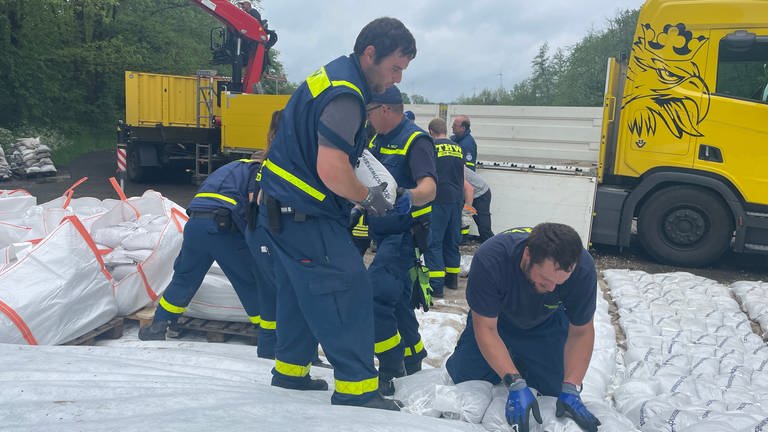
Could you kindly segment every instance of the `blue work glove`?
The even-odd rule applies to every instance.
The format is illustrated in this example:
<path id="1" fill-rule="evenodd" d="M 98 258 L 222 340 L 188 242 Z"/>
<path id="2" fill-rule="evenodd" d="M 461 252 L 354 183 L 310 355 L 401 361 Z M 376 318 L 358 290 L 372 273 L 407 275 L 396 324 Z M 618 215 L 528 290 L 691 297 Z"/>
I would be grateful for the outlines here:
<path id="1" fill-rule="evenodd" d="M 538 423 L 542 425 L 542 420 L 539 409 L 537 400 L 527 385 L 525 379 L 517 379 L 509 388 L 509 393 L 506 405 L 505 411 L 507 422 L 513 426 L 513 430 L 520 432 L 529 432 L 529 416 L 531 412 Z"/>
<path id="2" fill-rule="evenodd" d="M 405 215 L 409 213 L 412 205 L 412 193 L 409 189 L 404 189 L 402 193 L 398 195 L 394 205 L 394 210 L 397 214 L 401 215 Z"/>
<path id="3" fill-rule="evenodd" d="M 602 424 L 584 405 L 580 397 L 580 393 L 578 387 L 572 383 L 563 382 L 561 392 L 556 403 L 556 417 L 562 417 L 566 415 L 572 418 L 582 430 L 589 432 L 597 432 L 598 426 Z"/>

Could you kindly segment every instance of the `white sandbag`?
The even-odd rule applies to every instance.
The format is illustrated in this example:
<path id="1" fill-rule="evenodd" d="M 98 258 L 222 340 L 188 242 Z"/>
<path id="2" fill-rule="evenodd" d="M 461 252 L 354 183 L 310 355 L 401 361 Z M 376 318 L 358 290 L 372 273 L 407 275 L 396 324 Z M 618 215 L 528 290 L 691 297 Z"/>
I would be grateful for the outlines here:
<path id="1" fill-rule="evenodd" d="M 459 276 L 462 277 L 467 277 L 469 273 L 470 268 L 473 257 L 472 255 L 461 255 L 460 266 L 460 271 Z"/>
<path id="2" fill-rule="evenodd" d="M 201 286 L 191 301 L 184 313 L 184 315 L 189 317 L 213 320 L 243 322 L 247 323 L 250 321 L 233 287 L 229 281 L 225 276 L 216 275 L 209 272 L 205 277 Z M 254 292 L 258 288 L 254 286 L 253 288 Z"/>
<path id="3" fill-rule="evenodd" d="M 0 273 L 0 324 L 0 342 L 19 344 L 60 344 L 80 336 L 107 322 L 117 314 L 117 306 L 113 297 L 111 280 L 90 237 L 77 219 L 73 217 L 67 219 L 37 245 L 24 257 Z"/>
<path id="4" fill-rule="evenodd" d="M 445 369 L 436 369 L 425 369 L 414 374 L 399 378 L 394 379 L 395 391 L 394 398 L 403 402 L 404 406 L 403 410 L 415 414 L 423 415 L 437 418 L 441 416 L 441 411 L 434 409 L 433 405 L 436 394 L 436 387 L 448 385 L 452 383 L 450 377 Z"/>
<path id="5" fill-rule="evenodd" d="M 137 271 L 136 263 L 131 262 L 126 264 L 120 264 L 113 267 L 108 267 L 109 270 L 113 278 L 117 283 L 127 276 Z"/>
<path id="6" fill-rule="evenodd" d="M 131 234 L 132 230 L 128 228 L 115 225 L 97 229 L 92 228 L 92 236 L 95 242 L 99 243 L 111 248 L 116 248 L 121 246 L 123 240 Z"/>
<path id="7" fill-rule="evenodd" d="M 125 256 L 131 259 L 135 263 L 141 263 L 145 261 L 155 251 L 152 249 L 138 249 L 136 250 L 125 250 Z"/>
<path id="8" fill-rule="evenodd" d="M 148 232 L 143 228 L 139 228 L 123 239 L 120 246 L 127 250 L 132 250 L 153 249 L 157 244 L 160 238 L 161 231 L 152 232 Z"/>
<path id="9" fill-rule="evenodd" d="M 0 221 L 0 248 L 3 248 L 20 241 L 26 237 L 31 229 L 30 227 L 13 224 L 14 223 Z"/>
<path id="10" fill-rule="evenodd" d="M 395 204 L 397 184 L 394 178 L 384 166 L 366 149 L 359 159 L 358 165 L 355 169 L 356 176 L 361 183 L 369 187 L 378 185 L 386 181 L 387 186 L 384 192 L 385 197 L 391 204 Z"/>
<path id="11" fill-rule="evenodd" d="M 453 385 L 436 386 L 436 396 L 433 404 L 433 408 L 442 412 L 443 417 L 454 419 L 460 419 L 472 423 L 480 423 L 486 410 L 490 403 L 492 398 L 491 390 L 492 386 L 490 382 L 478 380 L 472 380 Z"/>

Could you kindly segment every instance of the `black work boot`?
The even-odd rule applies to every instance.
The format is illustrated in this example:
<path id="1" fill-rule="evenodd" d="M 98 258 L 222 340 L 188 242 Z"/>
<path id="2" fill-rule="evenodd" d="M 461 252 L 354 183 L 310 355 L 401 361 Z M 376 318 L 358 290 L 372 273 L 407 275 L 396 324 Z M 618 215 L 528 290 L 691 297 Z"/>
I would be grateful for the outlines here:
<path id="1" fill-rule="evenodd" d="M 170 324 L 170 321 L 153 321 L 150 325 L 140 328 L 138 335 L 139 339 L 143 341 L 147 341 L 166 340 L 166 333 L 167 329 Z"/>
<path id="2" fill-rule="evenodd" d="M 383 375 L 380 375 L 379 380 L 379 391 L 382 395 L 387 396 L 392 396 L 395 392 L 394 379 L 395 378 Z"/>
<path id="3" fill-rule="evenodd" d="M 454 273 L 447 273 L 444 280 L 444 284 L 446 288 L 455 290 L 458 289 L 458 274 Z"/>
<path id="4" fill-rule="evenodd" d="M 321 379 L 313 379 L 308 375 L 304 377 L 288 377 L 281 375 L 273 375 L 270 385 L 288 389 L 307 391 L 323 391 L 328 390 L 328 383 Z"/>
<path id="5" fill-rule="evenodd" d="M 361 404 L 350 402 L 339 402 L 332 399 L 332 404 L 337 405 L 357 406 L 367 408 L 390 410 L 395 411 L 399 411 L 403 405 L 399 400 L 391 399 L 387 399 L 381 396 L 380 392 L 376 392 L 373 398 L 366 402 Z"/>
<path id="6" fill-rule="evenodd" d="M 410 363 L 406 362 L 405 365 L 406 375 L 411 375 L 422 370 L 422 362 L 420 359 L 418 362 L 414 362 Z"/>

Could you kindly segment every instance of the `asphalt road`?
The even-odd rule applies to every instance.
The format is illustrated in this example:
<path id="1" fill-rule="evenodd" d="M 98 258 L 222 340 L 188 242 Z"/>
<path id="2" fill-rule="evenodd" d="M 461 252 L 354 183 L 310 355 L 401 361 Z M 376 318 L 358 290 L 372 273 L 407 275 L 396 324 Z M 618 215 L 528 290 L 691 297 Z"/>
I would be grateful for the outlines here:
<path id="1" fill-rule="evenodd" d="M 597 246 L 590 251 L 595 258 L 599 270 L 611 268 L 626 268 L 656 273 L 678 271 L 685 271 L 725 283 L 741 280 L 768 280 L 768 255 L 746 255 L 727 253 L 715 265 L 705 268 L 692 269 L 661 265 L 650 259 L 640 247 L 632 247 L 621 251 L 616 247 Z M 56 168 L 60 171 L 56 177 L 0 182 L 0 189 L 11 189 L 22 188 L 27 190 L 38 198 L 38 203 L 43 203 L 60 196 L 75 182 L 84 177 L 88 177 L 87 181 L 77 187 L 75 197 L 91 196 L 101 199 L 119 197 L 107 179 L 115 175 L 116 159 L 114 149 L 85 154 L 72 161 L 69 166 Z M 147 189 L 153 189 L 182 206 L 186 206 L 196 192 L 196 186 L 192 185 L 190 175 L 179 172 L 170 172 L 153 184 L 137 184 L 126 181 L 124 191 L 128 197 L 140 195 Z M 472 253 L 473 246 L 462 248 L 462 253 Z"/>

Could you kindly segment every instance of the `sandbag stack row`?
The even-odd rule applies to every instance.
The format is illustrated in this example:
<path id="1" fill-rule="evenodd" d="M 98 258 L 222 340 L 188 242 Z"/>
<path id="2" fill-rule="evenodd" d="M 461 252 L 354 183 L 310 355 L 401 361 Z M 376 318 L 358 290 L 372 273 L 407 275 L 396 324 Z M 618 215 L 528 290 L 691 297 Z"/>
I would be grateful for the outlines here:
<path id="1" fill-rule="evenodd" d="M 35 138 L 19 138 L 12 144 L 9 153 L 8 162 L 13 173 L 22 176 L 32 176 L 40 174 L 55 174 L 57 171 L 51 159 L 51 151 L 49 147 L 40 143 L 39 137 Z"/>

